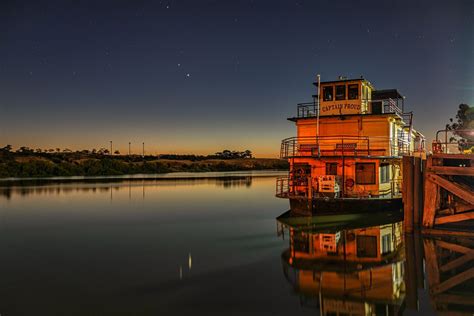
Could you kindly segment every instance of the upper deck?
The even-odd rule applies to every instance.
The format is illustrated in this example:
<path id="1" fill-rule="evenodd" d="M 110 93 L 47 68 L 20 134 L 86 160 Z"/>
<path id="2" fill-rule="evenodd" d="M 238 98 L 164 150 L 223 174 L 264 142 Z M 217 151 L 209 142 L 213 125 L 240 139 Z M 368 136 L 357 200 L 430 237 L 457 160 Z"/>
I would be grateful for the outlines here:
<path id="1" fill-rule="evenodd" d="M 313 96 L 313 102 L 297 104 L 297 115 L 288 119 L 294 121 L 307 118 L 313 118 L 319 115 L 320 117 L 331 116 L 350 115 L 373 114 L 379 115 L 384 114 L 388 114 L 397 115 L 403 118 L 404 108 L 404 98 L 396 89 L 382 90 L 374 90 L 373 86 L 366 79 L 360 79 L 340 80 L 336 81 L 322 82 L 319 86 L 315 83 L 318 89 L 318 94 Z"/>
<path id="2" fill-rule="evenodd" d="M 404 113 L 404 98 L 396 89 L 380 90 L 375 90 L 370 82 L 364 79 L 354 79 L 322 82 L 316 85 L 318 94 L 314 96 L 313 102 L 298 104 L 296 115 L 288 119 L 296 123 L 298 136 L 282 140 L 281 158 L 300 157 L 313 157 L 336 156 L 398 157 L 424 151 L 424 136 L 413 129 L 413 112 Z"/>

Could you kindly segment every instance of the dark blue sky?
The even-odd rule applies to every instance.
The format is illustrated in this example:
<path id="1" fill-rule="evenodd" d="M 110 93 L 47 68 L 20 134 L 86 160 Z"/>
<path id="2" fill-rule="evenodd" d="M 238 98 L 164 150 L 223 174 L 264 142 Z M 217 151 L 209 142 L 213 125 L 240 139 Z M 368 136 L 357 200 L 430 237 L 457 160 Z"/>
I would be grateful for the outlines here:
<path id="1" fill-rule="evenodd" d="M 430 139 L 455 113 L 459 102 L 474 104 L 474 1 L 261 1 L 257 0 L 227 1 L 185 0 L 163 1 L 1 1 L 0 9 L 0 144 L 48 148 L 106 148 L 110 139 L 123 151 L 131 140 L 135 149 L 144 141 L 149 152 L 185 152 L 208 153 L 227 148 L 239 150 L 250 149 L 260 156 L 276 156 L 281 139 L 295 134 L 294 126 L 284 119 L 296 112 L 296 103 L 312 100 L 314 76 L 319 72 L 324 80 L 334 80 L 340 75 L 351 77 L 365 76 L 377 89 L 398 88 L 406 97 L 406 109 L 414 111 L 416 127 Z"/>

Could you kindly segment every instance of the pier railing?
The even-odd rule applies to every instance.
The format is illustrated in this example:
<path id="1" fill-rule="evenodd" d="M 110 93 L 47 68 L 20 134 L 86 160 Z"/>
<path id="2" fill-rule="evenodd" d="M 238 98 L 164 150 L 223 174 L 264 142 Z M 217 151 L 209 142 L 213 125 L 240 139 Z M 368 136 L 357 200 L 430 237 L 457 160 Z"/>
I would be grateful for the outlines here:
<path id="1" fill-rule="evenodd" d="M 281 141 L 280 156 L 283 159 L 299 157 L 316 157 L 339 156 L 401 156 L 410 154 L 412 152 L 410 144 L 407 140 L 398 138 L 383 137 L 355 136 L 317 136 L 313 137 L 290 137 Z"/>
<path id="2" fill-rule="evenodd" d="M 436 139 L 432 142 L 432 149 L 433 153 L 457 153 L 461 152 L 468 153 L 472 153 L 474 148 L 474 141 L 469 140 L 474 137 L 474 129 L 444 129 L 437 131 L 436 135 Z"/>

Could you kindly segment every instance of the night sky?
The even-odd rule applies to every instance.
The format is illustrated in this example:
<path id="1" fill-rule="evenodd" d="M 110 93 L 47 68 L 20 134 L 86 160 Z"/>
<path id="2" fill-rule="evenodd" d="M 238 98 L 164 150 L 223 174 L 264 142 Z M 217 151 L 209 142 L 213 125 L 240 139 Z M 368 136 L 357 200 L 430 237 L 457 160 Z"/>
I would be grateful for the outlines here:
<path id="1" fill-rule="evenodd" d="M 297 103 L 310 101 L 315 88 L 312 84 L 318 72 L 323 80 L 336 80 L 339 75 L 358 78 L 362 75 L 378 89 L 397 88 L 406 98 L 406 109 L 415 112 L 415 127 L 431 140 L 435 131 L 442 128 L 456 112 L 459 102 L 474 105 L 474 1 L 335 1 L 185 0 L 163 1 L 4 1 L 0 5 L 0 147 L 10 143 L 13 147 L 89 149 L 109 146 L 110 139 L 124 153 L 130 140 L 136 153 L 144 141 L 148 153 L 193 153 L 206 154 L 225 149 L 238 150 L 250 149 L 258 156 L 277 156 L 282 138 L 296 135 L 295 126 L 285 118 L 295 115 Z"/>

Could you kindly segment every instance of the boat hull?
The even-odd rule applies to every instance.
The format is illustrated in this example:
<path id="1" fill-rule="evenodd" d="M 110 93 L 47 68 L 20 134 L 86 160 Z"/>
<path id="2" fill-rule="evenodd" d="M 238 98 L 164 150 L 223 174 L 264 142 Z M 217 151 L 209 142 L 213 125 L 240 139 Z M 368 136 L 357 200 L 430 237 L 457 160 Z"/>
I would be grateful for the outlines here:
<path id="1" fill-rule="evenodd" d="M 380 198 L 366 199 L 338 198 L 314 198 L 310 199 L 306 198 L 297 197 L 295 198 L 290 198 L 290 209 L 293 214 L 298 215 L 311 216 L 321 214 L 337 214 L 360 213 L 385 212 L 400 211 L 403 206 L 401 198 L 396 198 L 378 199 Z"/>

